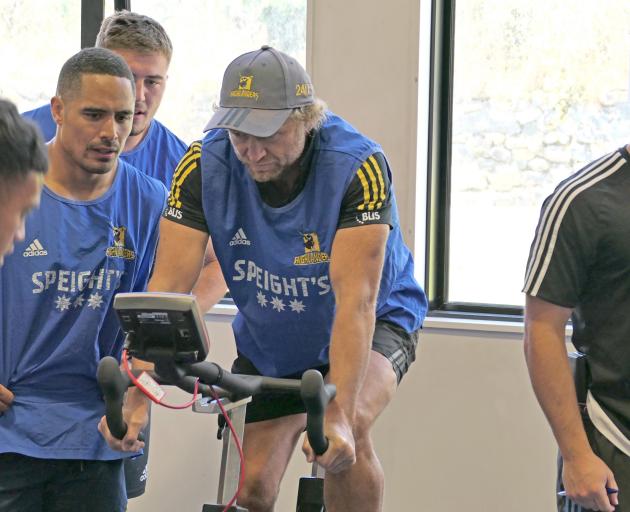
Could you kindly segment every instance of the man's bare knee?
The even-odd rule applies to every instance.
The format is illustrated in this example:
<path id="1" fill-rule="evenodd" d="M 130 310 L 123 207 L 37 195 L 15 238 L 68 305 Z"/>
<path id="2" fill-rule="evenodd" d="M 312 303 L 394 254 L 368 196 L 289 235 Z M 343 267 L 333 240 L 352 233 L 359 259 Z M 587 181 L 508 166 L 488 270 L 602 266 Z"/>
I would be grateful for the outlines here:
<path id="1" fill-rule="evenodd" d="M 356 445 L 371 441 L 370 439 L 371 430 L 373 426 L 375 418 L 372 414 L 368 413 L 364 410 L 360 411 L 358 409 L 354 417 L 353 428 L 353 434 Z"/>
<path id="2" fill-rule="evenodd" d="M 264 478 L 264 474 L 259 476 L 251 477 L 246 478 L 244 485 L 239 494 L 238 504 L 246 508 L 251 512 L 272 512 L 278 493 L 278 488 L 272 484 L 269 480 Z"/>

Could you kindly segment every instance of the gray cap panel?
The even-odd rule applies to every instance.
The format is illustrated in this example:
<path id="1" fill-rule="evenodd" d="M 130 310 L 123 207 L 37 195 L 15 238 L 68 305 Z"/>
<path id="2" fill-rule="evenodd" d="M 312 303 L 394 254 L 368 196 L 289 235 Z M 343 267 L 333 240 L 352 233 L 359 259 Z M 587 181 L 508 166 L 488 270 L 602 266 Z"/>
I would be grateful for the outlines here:
<path id="1" fill-rule="evenodd" d="M 220 108 L 205 127 L 205 131 L 215 128 L 228 128 L 263 137 L 271 135 L 276 132 L 288 117 L 291 109 L 314 103 L 314 93 L 310 78 L 302 66 L 295 59 L 269 46 L 264 46 L 259 50 L 249 52 L 238 57 L 229 64 L 224 74 L 220 97 Z"/>

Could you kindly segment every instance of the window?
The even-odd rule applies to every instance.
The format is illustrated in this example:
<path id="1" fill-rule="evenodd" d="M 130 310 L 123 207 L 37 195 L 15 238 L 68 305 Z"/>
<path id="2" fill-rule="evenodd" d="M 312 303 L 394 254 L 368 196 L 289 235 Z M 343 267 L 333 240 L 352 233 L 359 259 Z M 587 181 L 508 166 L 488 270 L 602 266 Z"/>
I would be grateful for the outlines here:
<path id="1" fill-rule="evenodd" d="M 232 0 L 218 1 L 196 0 L 105 0 L 104 5 L 104 16 L 114 13 L 114 6 L 120 7 L 128 4 L 131 10 L 153 17 L 163 25 L 173 42 L 174 50 L 166 93 L 157 117 L 186 142 L 201 138 L 203 128 L 213 112 L 213 105 L 217 103 L 223 72 L 230 61 L 240 54 L 268 44 L 291 55 L 304 65 L 306 60 L 306 22 L 307 0 Z M 82 4 L 90 8 L 83 23 L 92 23 L 94 16 L 101 17 L 98 2 L 93 4 L 78 0 L 58 0 L 43 3 L 39 0 L 7 0 L 0 13 L 0 54 L 5 70 L 0 88 L 0 95 L 15 102 L 21 112 L 47 104 L 55 91 L 57 78 L 63 63 L 81 48 Z"/>
<path id="2" fill-rule="evenodd" d="M 153 17 L 163 25 L 172 41 L 174 48 L 166 92 L 157 117 L 188 144 L 202 137 L 202 131 L 213 112 L 213 105 L 217 104 L 223 72 L 231 60 L 241 54 L 268 44 L 291 55 L 304 65 L 306 58 L 306 0 L 238 0 L 220 1 L 194 0 L 131 0 L 131 7 L 133 11 Z"/>
<path id="3" fill-rule="evenodd" d="M 5 66 L 2 83 L 0 83 L 0 96 L 13 101 L 21 112 L 33 109 L 48 103 L 55 92 L 59 72 L 66 60 L 81 49 L 83 39 L 85 39 L 83 46 L 92 46 L 102 18 L 124 6 L 124 0 L 105 0 L 101 3 L 76 0 L 58 0 L 47 2 L 36 0 L 5 0 L 0 11 L 0 58 Z"/>
<path id="4" fill-rule="evenodd" d="M 42 2 L 38 0 L 15 0 L 3 2 L 3 7 L 0 11 L 0 60 L 3 66 L 3 72 L 0 84 L 0 96 L 7 98 L 15 103 L 20 111 L 30 110 L 49 102 L 55 90 L 58 75 L 62 65 L 70 56 L 80 50 L 81 28 L 81 2 L 74 0 L 61 0 Z"/>
<path id="5" fill-rule="evenodd" d="M 630 76 L 630 4 L 623 0 L 569 2 L 565 0 L 465 0 L 434 0 L 433 8 L 434 52 L 432 60 L 432 114 L 430 129 L 429 235 L 427 289 L 435 309 L 519 314 L 523 301 L 521 290 L 526 261 L 542 201 L 561 180 L 595 159 L 629 142 L 630 114 L 629 82 Z"/>

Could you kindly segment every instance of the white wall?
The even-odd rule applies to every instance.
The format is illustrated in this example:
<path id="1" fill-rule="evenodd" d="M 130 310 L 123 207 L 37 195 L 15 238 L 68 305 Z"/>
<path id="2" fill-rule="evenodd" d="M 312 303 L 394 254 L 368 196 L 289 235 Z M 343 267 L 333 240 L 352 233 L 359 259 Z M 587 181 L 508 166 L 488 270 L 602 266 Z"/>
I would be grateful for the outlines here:
<path id="1" fill-rule="evenodd" d="M 310 44 L 307 49 L 307 62 L 317 95 L 326 101 L 332 110 L 348 120 L 360 130 L 382 145 L 392 165 L 403 234 L 408 244 L 413 247 L 416 153 L 416 133 L 419 49 L 418 38 L 420 5 L 418 0 L 311 0 L 310 5 Z"/>
<path id="2" fill-rule="evenodd" d="M 375 442 L 387 476 L 385 510 L 494 512 L 498 511 L 523 512 L 553 510 L 555 443 L 531 392 L 522 354 L 520 325 L 499 327 L 429 320 L 422 335 L 417 361 L 403 381 L 395 399 L 376 426 Z M 415 210 L 416 160 L 423 157 L 416 154 L 420 7 L 419 0 L 310 0 L 308 65 L 318 95 L 327 101 L 332 109 L 383 145 L 393 167 L 403 231 L 409 246 L 422 247 L 422 240 L 414 240 L 414 224 L 424 220 Z M 162 510 L 201 511 L 201 503 L 215 500 L 220 444 L 215 439 L 215 417 L 156 409 L 154 413 L 148 494 L 130 503 L 130 512 Z M 209 326 L 215 340 L 212 359 L 228 366 L 233 354 L 233 341 L 227 317 L 211 316 Z M 277 510 L 283 512 L 293 510 L 298 476 L 309 469 L 297 453 L 286 476 Z M 417 179 L 424 180 L 424 169 L 420 166 Z"/>

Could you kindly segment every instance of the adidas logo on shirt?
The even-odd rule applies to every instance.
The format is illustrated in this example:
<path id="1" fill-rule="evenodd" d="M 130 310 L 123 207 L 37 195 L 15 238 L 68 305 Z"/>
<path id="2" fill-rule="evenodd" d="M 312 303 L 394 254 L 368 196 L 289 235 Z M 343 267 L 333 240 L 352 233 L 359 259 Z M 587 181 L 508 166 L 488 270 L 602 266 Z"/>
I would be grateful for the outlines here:
<path id="1" fill-rule="evenodd" d="M 247 245 L 247 246 L 251 245 L 251 243 L 247 238 L 246 234 L 242 228 L 239 228 L 229 243 L 229 246 L 242 245 Z"/>
<path id="2" fill-rule="evenodd" d="M 35 239 L 28 247 L 23 253 L 23 257 L 41 256 L 45 256 L 49 254 L 48 253 L 41 244 L 38 239 Z"/>

